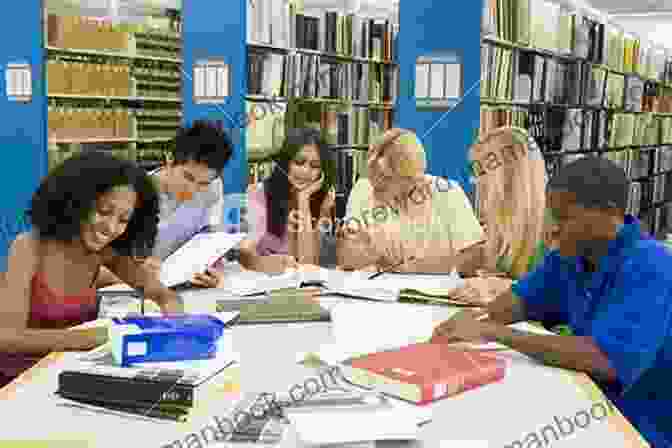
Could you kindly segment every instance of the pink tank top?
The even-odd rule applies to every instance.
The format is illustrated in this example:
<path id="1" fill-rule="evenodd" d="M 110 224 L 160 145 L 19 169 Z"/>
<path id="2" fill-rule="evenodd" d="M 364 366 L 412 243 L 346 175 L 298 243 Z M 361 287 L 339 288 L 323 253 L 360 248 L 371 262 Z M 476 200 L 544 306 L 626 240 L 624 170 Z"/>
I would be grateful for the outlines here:
<path id="1" fill-rule="evenodd" d="M 49 288 L 45 281 L 41 272 L 37 271 L 32 280 L 30 307 L 29 311 L 28 328 L 33 329 L 63 329 L 96 319 L 98 314 L 95 283 L 99 272 L 99 268 L 89 287 L 77 295 L 61 295 Z M 6 378 L 14 378 L 37 363 L 45 355 L 22 353 L 6 353 L 0 352 L 0 375 Z"/>

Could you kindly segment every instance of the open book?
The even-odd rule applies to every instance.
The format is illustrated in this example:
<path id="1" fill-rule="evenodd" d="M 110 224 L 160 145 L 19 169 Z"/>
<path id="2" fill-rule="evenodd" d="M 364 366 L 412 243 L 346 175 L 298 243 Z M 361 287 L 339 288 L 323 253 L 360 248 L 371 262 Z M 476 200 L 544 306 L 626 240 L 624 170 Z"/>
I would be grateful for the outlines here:
<path id="1" fill-rule="evenodd" d="M 243 240 L 246 234 L 240 233 L 211 232 L 211 233 L 198 233 L 162 262 L 161 267 L 160 279 L 163 284 L 170 287 L 185 283 L 191 280 L 194 274 L 203 272 Z"/>
<path id="2" fill-rule="evenodd" d="M 245 237 L 246 233 L 206 232 L 196 234 L 165 259 L 161 264 L 160 280 L 166 287 L 173 287 L 184 284 L 191 280 L 196 273 L 202 273 L 220 259 L 230 250 L 236 247 Z M 134 294 L 134 289 L 128 285 L 121 283 L 102 288 L 98 291 L 109 293 L 123 293 Z"/>
<path id="3" fill-rule="evenodd" d="M 313 267 L 303 267 L 297 270 L 277 275 L 270 275 L 260 272 L 246 271 L 227 280 L 227 285 L 222 289 L 231 294 L 240 296 L 267 293 L 277 290 L 318 284 L 323 288 L 322 295 L 336 295 L 373 300 L 394 302 L 405 296 L 428 302 L 436 302 L 447 301 L 451 292 L 462 285 L 463 281 L 456 272 L 444 275 L 384 274 L 377 278 L 369 280 L 370 272 L 355 271 L 351 272 L 334 269 L 329 269 Z"/>

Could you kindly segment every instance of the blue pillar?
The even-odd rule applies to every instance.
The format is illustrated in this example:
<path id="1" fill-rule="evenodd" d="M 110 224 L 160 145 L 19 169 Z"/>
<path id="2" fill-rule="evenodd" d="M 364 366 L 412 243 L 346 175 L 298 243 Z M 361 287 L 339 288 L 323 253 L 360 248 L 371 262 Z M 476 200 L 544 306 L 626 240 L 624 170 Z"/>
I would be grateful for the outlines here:
<path id="1" fill-rule="evenodd" d="M 247 75 L 246 42 L 246 0 L 200 0 L 183 2 L 182 16 L 183 24 L 183 116 L 186 125 L 198 119 L 219 120 L 230 133 L 235 144 L 234 155 L 223 172 L 224 193 L 240 193 L 245 191 L 247 180 L 247 159 L 244 129 L 240 129 L 245 124 L 245 98 Z M 192 79 L 194 62 L 205 59 L 219 59 L 228 63 L 231 75 L 230 96 L 225 104 L 197 104 L 193 101 L 194 96 Z"/>
<path id="2" fill-rule="evenodd" d="M 480 86 L 479 82 L 481 69 L 480 54 L 482 1 L 402 0 L 400 4 L 400 34 L 398 50 L 400 89 L 398 108 L 398 121 L 400 126 L 414 130 L 425 144 L 428 160 L 428 169 L 430 174 L 451 178 L 459 182 L 466 192 L 471 192 L 468 173 L 468 149 L 479 127 L 480 113 Z M 461 56 L 463 65 L 463 99 L 456 107 L 439 110 L 417 110 L 414 96 L 415 66 L 417 57 L 446 52 L 454 52 Z"/>
<path id="3" fill-rule="evenodd" d="M 4 167 L 0 182 L 0 271 L 6 271 L 7 255 L 9 246 L 17 234 L 28 228 L 23 216 L 40 181 L 47 172 L 47 104 L 45 84 L 45 55 L 42 19 L 43 13 L 43 5 L 41 0 L 24 0 L 13 7 L 4 25 L 0 29 L 0 81 L 3 85 L 0 98 L 0 148 L 2 148 Z M 7 65 L 12 63 L 28 63 L 32 69 L 32 98 L 30 102 L 8 101 L 5 82 Z"/>

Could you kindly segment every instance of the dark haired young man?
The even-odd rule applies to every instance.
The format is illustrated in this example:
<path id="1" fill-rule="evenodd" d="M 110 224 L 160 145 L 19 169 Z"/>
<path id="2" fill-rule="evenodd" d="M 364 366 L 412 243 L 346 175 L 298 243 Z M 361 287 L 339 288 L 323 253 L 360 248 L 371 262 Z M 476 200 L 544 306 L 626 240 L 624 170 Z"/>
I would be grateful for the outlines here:
<path id="1" fill-rule="evenodd" d="M 549 206 L 558 229 L 558 249 L 548 253 L 540 266 L 487 306 L 488 320 L 481 320 L 472 312 L 461 313 L 437 327 L 434 334 L 435 341 L 487 339 L 501 343 L 549 365 L 586 372 L 597 382 L 608 397 L 655 448 L 672 447 L 672 414 L 669 410 L 672 393 L 667 383 L 672 367 L 672 251 L 643 233 L 637 219 L 626 214 L 629 182 L 622 169 L 607 159 L 590 157 L 580 159 L 564 167 L 548 186 Z M 539 335 L 517 331 L 505 325 L 525 320 L 542 321 L 546 327 L 565 323 L 572 329 L 573 335 Z"/>
<path id="2" fill-rule="evenodd" d="M 158 274 L 161 261 L 178 248 L 199 231 L 209 226 L 215 226 L 221 223 L 223 216 L 223 186 L 221 178 L 221 172 L 232 156 L 233 146 L 229 136 L 215 123 L 207 121 L 195 121 L 191 126 L 180 130 L 175 139 L 174 149 L 164 166 L 150 173 L 157 183 L 160 195 L 160 219 L 155 247 L 151 256 L 144 262 Z M 217 272 L 210 270 L 206 273 L 196 275 L 192 282 L 201 286 L 216 287 L 220 277 Z M 102 284 L 119 283 L 118 279 L 105 272 Z"/>

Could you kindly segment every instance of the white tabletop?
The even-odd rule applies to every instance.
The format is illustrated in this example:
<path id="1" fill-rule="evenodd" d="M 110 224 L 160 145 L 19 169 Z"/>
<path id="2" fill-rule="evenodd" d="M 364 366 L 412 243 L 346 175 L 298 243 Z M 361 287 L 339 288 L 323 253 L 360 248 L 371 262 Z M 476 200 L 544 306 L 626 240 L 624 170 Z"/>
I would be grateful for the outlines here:
<path id="1" fill-rule="evenodd" d="M 604 401 L 597 387 L 583 375 L 538 365 L 524 356 L 506 351 L 510 363 L 504 380 L 431 404 L 432 421 L 421 428 L 421 441 L 413 444 L 380 442 L 375 446 L 407 446 L 471 448 L 490 447 L 532 447 L 536 436 L 544 446 L 544 436 L 553 438 L 552 429 L 543 427 L 551 425 L 559 436 L 553 447 L 582 447 L 590 446 L 633 447 L 648 446 L 616 410 L 605 409 L 610 414 L 603 419 L 599 403 Z M 5 440 L 40 440 L 48 442 L 45 446 L 59 446 L 58 441 L 63 441 L 63 446 L 77 446 L 74 442 L 84 440 L 89 442 L 78 446 L 113 447 L 137 446 L 156 447 L 206 446 L 205 442 L 189 445 L 190 433 L 199 433 L 207 425 L 212 423 L 214 415 L 224 416 L 239 395 L 234 392 L 222 399 L 210 413 L 197 417 L 184 424 L 171 423 L 153 423 L 58 407 L 51 396 L 57 387 L 58 371 L 74 354 L 67 354 L 52 362 L 52 368 L 32 368 L 28 378 L 0 391 L 0 448 Z M 287 392 L 293 385 L 318 376 L 315 370 L 297 363 L 298 353 L 318 351 L 322 345 L 335 342 L 331 330 L 331 323 L 314 323 L 235 326 L 230 332 L 233 350 L 240 354 L 240 367 L 231 370 L 232 379 L 239 372 L 240 390 L 244 392 Z M 562 436 L 554 418 L 577 418 L 581 426 L 594 404 L 593 412 L 599 420 L 591 417 L 585 428 L 574 427 L 573 433 Z M 299 446 L 290 431 L 289 438 L 281 445 L 289 447 Z M 210 309 L 213 305 L 204 300 L 197 308 Z M 245 445 L 224 445 L 209 443 L 208 447 Z M 569 425 L 564 423 L 561 429 L 568 433 Z"/>

